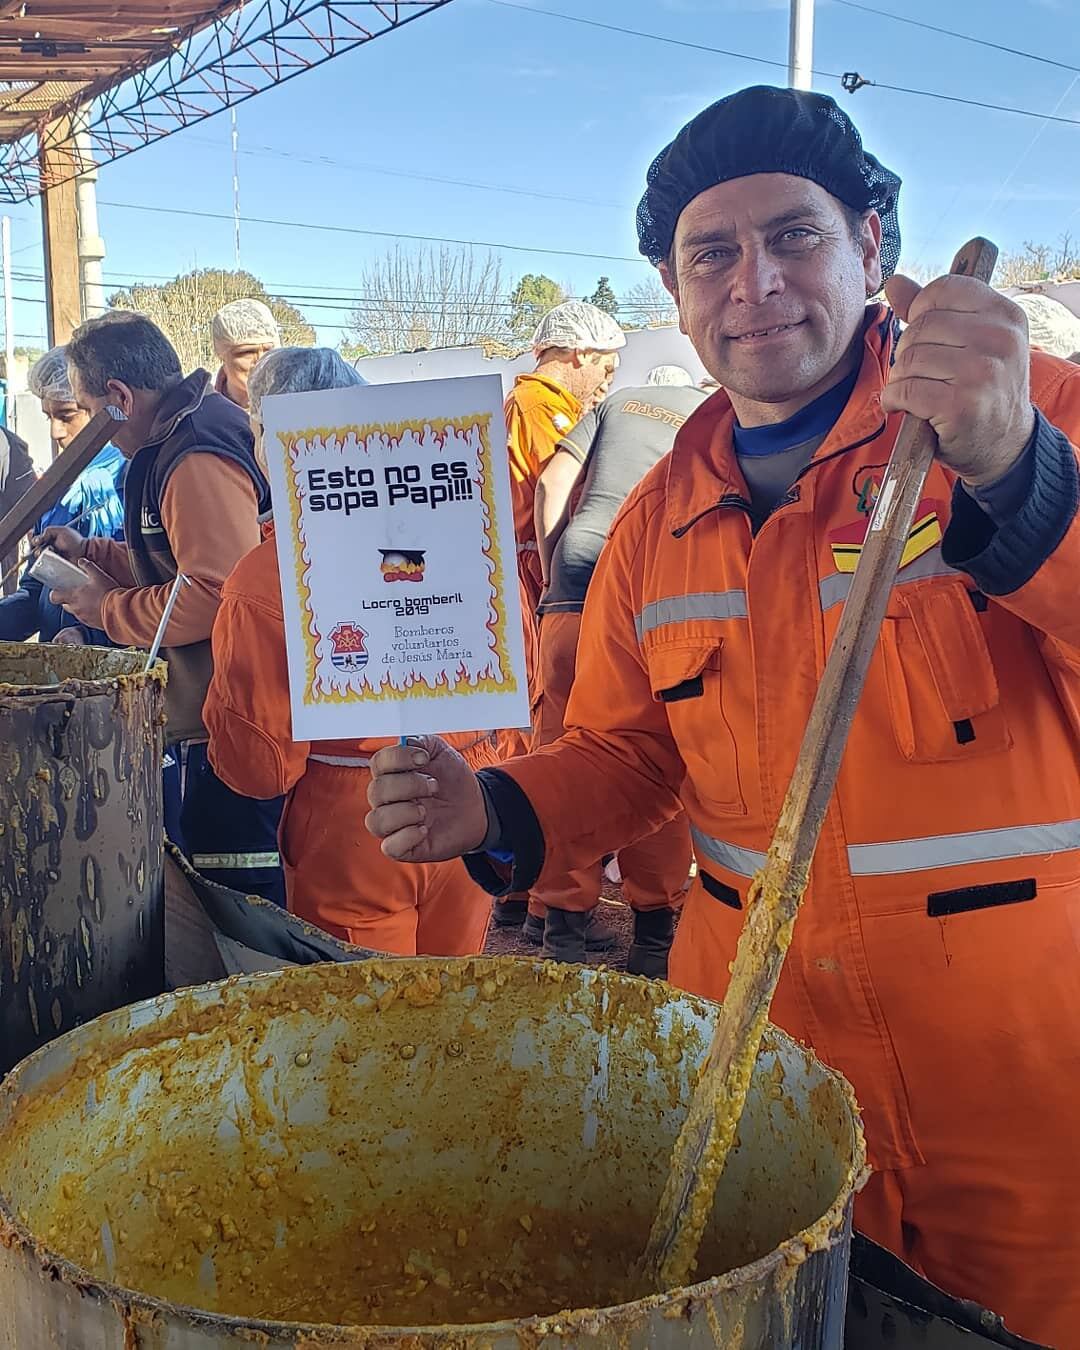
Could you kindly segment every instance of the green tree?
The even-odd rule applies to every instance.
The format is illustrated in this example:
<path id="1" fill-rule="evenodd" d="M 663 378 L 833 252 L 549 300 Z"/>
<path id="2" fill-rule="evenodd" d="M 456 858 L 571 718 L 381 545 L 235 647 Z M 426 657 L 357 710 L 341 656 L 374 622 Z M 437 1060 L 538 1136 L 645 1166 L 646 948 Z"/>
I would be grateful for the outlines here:
<path id="1" fill-rule="evenodd" d="M 207 268 L 193 271 L 164 284 L 148 285 L 136 284 L 111 296 L 108 303 L 112 308 L 134 310 L 147 316 L 164 331 L 176 349 L 185 373 L 200 366 L 213 369 L 217 363 L 211 340 L 211 322 L 214 314 L 222 305 L 237 299 L 258 299 L 269 307 L 280 327 L 282 345 L 309 346 L 315 343 L 315 330 L 294 306 L 269 294 L 262 282 L 248 272 Z"/>
<path id="2" fill-rule="evenodd" d="M 618 313 L 619 304 L 607 276 L 601 276 L 593 294 L 588 298 L 589 302 L 609 315 L 614 316 Z"/>
<path id="3" fill-rule="evenodd" d="M 511 296 L 511 309 L 509 328 L 515 337 L 526 342 L 530 339 L 541 317 L 550 309 L 564 302 L 567 297 L 562 287 L 555 281 L 543 274 L 525 274 L 520 279 Z"/>

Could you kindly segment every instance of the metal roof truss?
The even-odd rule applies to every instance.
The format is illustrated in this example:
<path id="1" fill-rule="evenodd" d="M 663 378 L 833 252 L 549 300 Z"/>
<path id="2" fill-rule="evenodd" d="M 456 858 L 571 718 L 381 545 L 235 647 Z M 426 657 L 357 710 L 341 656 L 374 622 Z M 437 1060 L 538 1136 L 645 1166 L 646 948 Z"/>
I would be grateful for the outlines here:
<path id="1" fill-rule="evenodd" d="M 0 146 L 0 201 L 21 202 L 84 171 L 88 161 L 104 165 L 252 97 L 446 5 L 451 0 L 249 0 L 208 27 L 186 35 L 166 59 L 144 69 L 131 69 L 102 87 L 91 85 L 49 107 L 39 120 L 37 132 Z"/>

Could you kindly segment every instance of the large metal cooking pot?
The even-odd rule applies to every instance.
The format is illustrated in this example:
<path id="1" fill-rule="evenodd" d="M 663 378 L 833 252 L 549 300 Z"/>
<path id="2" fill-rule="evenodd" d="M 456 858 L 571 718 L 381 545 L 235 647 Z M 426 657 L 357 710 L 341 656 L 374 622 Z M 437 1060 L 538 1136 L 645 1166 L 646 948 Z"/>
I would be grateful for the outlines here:
<path id="1" fill-rule="evenodd" d="M 723 1177 L 694 1287 L 606 1307 L 642 1247 L 716 1007 L 671 989 L 600 970 L 478 958 L 385 961 L 295 968 L 187 990 L 109 1014 L 38 1051 L 0 1085 L 0 1346 L 5 1350 L 178 1350 L 214 1346 L 347 1346 L 492 1350 L 602 1347 L 635 1350 L 704 1346 L 838 1350 L 842 1342 L 852 1199 L 865 1165 L 861 1131 L 848 1085 L 780 1031 L 768 1030 L 735 1153 Z M 389 1325 L 410 1308 L 427 1309 L 411 1326 Z M 443 1305 L 443 1325 L 432 1325 L 431 1308 Z M 541 1286 L 556 1302 L 536 1307 Z"/>
<path id="2" fill-rule="evenodd" d="M 61 644 L 0 643 L 0 1076 L 36 1046 L 105 1011 L 163 990 L 162 830 L 163 664 L 144 675 L 145 654 Z"/>

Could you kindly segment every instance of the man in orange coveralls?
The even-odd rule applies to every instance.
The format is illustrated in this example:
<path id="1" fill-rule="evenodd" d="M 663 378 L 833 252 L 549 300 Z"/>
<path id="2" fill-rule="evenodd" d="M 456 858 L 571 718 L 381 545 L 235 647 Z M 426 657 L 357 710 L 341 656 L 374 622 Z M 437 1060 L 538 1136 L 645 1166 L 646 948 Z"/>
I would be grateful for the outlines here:
<path id="1" fill-rule="evenodd" d="M 856 1204 L 856 1224 L 948 1291 L 996 1309 L 1016 1333 L 1068 1350 L 1080 1347 L 1080 1151 L 1076 1146 L 1080 1043 L 1080 518 L 1080 369 L 1030 348 L 1022 310 L 974 278 L 942 277 L 923 288 L 892 272 L 899 255 L 898 179 L 867 153 L 845 112 L 819 94 L 759 87 L 731 95 L 699 114 L 655 160 L 638 214 L 640 244 L 676 299 L 682 327 L 722 389 L 686 421 L 669 456 L 644 479 L 617 517 L 588 594 L 565 737 L 541 751 L 476 776 L 436 738 L 379 754 L 368 822 L 389 855 L 412 863 L 470 853 L 469 868 L 494 890 L 590 863 L 647 820 L 658 824 L 686 805 L 701 871 L 687 899 L 669 963 L 673 983 L 722 999 L 753 871 L 762 864 L 902 413 L 930 420 L 940 445 L 890 602 L 773 1010 L 773 1017 L 851 1079 L 862 1106 L 874 1175 Z M 889 305 L 870 302 L 886 279 Z"/>
<path id="2" fill-rule="evenodd" d="M 625 345 L 625 335 L 612 316 L 586 302 L 573 299 L 551 309 L 539 322 L 532 341 L 537 363 L 534 373 L 518 376 L 504 406 L 511 473 L 511 485 L 520 572 L 529 596 L 529 612 L 534 616 L 543 588 L 534 524 L 534 500 L 536 479 L 561 439 L 608 390 L 618 364 L 617 351 Z"/>
<path id="3" fill-rule="evenodd" d="M 259 799 L 287 794 L 280 827 L 280 848 L 289 909 L 333 935 L 361 946 L 401 955 L 464 955 L 482 950 L 490 908 L 489 898 L 456 863 L 400 868 L 386 858 L 358 821 L 357 810 L 366 798 L 370 756 L 389 739 L 313 743 L 293 741 L 277 551 L 271 528 L 263 542 L 240 561 L 222 588 L 221 606 L 213 628 L 214 673 L 204 707 L 211 762 L 219 776 L 236 790 Z M 334 352 L 326 349 L 283 348 L 266 355 L 252 371 L 248 392 L 257 453 L 262 459 L 261 400 L 269 394 L 348 387 L 366 382 Z M 448 737 L 474 767 L 497 763 L 492 735 L 476 732 Z"/>

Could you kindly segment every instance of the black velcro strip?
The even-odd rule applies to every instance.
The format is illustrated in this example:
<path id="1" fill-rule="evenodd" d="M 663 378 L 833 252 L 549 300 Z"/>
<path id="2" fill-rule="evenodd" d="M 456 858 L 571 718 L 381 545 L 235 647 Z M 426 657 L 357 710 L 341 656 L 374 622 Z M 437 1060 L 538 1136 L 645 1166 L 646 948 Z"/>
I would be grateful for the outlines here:
<path id="1" fill-rule="evenodd" d="M 978 613 L 986 612 L 988 608 L 988 599 L 986 595 L 979 591 L 969 591 L 968 594 L 974 610 Z"/>
<path id="2" fill-rule="evenodd" d="M 738 910 L 742 910 L 742 903 L 738 891 L 715 878 L 699 867 L 699 871 L 703 888 L 711 897 L 732 908 Z"/>
<path id="3" fill-rule="evenodd" d="M 672 703 L 703 696 L 703 676 L 698 676 L 684 681 L 668 689 L 659 691 L 659 699 L 666 703 Z"/>
<path id="4" fill-rule="evenodd" d="M 954 730 L 957 743 L 962 746 L 968 744 L 976 739 L 974 728 L 970 719 L 962 719 L 954 722 Z"/>
<path id="5" fill-rule="evenodd" d="M 929 917 L 942 917 L 1031 900 L 1037 896 L 1037 886 L 1034 878 L 969 887 L 929 895 L 927 901 L 927 912 Z"/>

